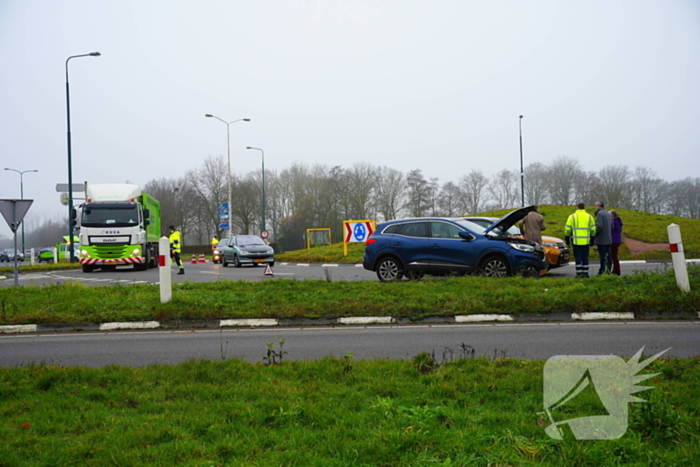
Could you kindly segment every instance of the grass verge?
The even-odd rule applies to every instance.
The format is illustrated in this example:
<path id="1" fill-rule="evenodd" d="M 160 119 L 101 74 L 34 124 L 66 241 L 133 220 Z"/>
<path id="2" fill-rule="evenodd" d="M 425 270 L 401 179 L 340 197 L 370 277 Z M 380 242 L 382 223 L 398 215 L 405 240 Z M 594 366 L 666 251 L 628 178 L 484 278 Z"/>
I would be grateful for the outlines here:
<path id="1" fill-rule="evenodd" d="M 317 361 L 293 361 L 277 365 L 251 364 L 237 360 L 190 362 L 174 366 L 82 368 L 36 365 L 0 371 L 0 466 L 82 465 L 87 466 L 271 466 L 599 466 L 700 465 L 700 399 L 690 396 L 700 384 L 700 359 L 659 359 L 644 371 L 655 374 L 652 390 L 639 394 L 650 403 L 630 403 L 628 432 L 620 439 L 605 441 L 552 440 L 543 431 L 548 423 L 542 414 L 542 362 L 503 358 L 463 358 L 439 364 L 423 353 L 410 362 L 327 358 Z"/>
<path id="2" fill-rule="evenodd" d="M 417 320 L 432 316 L 448 316 L 483 313 L 539 313 L 544 314 L 582 312 L 697 312 L 700 308 L 700 266 L 689 267 L 691 293 L 679 293 L 672 270 L 661 273 L 639 273 L 621 277 L 609 275 L 583 280 L 569 279 L 512 277 L 497 280 L 475 276 L 393 283 L 367 282 L 337 282 L 277 279 L 258 282 L 234 281 L 220 281 L 213 283 L 183 283 L 174 285 L 172 302 L 160 304 L 159 286 L 147 284 L 120 285 L 91 287 L 75 282 L 44 286 L 0 287 L 0 324 L 81 323 L 96 323 L 118 321 L 182 320 L 251 318 L 331 318 L 351 316 L 387 316 Z"/>

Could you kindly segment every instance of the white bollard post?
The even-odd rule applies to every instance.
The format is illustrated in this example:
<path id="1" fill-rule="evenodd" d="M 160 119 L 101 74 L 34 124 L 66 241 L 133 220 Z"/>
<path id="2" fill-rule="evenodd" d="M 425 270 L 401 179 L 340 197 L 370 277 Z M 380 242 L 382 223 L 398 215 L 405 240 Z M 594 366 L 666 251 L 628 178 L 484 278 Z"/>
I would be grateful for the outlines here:
<path id="1" fill-rule="evenodd" d="M 54 264 L 57 264 L 58 262 L 58 252 L 56 247 L 53 247 L 53 258 Z"/>
<path id="2" fill-rule="evenodd" d="M 680 228 L 677 224 L 670 224 L 667 229 L 669 238 L 670 249 L 672 254 L 672 258 L 677 284 L 679 288 L 682 292 L 690 292 L 690 285 L 682 242 Z"/>
<path id="3" fill-rule="evenodd" d="M 159 270 L 161 303 L 165 303 L 170 301 L 172 297 L 172 282 L 170 266 L 171 265 L 171 261 L 169 253 L 170 249 L 170 243 L 168 237 L 161 237 L 159 240 Z"/>
<path id="4" fill-rule="evenodd" d="M 31 262 L 31 266 L 34 266 L 35 264 L 35 252 L 34 248 L 31 248 L 30 250 Z"/>

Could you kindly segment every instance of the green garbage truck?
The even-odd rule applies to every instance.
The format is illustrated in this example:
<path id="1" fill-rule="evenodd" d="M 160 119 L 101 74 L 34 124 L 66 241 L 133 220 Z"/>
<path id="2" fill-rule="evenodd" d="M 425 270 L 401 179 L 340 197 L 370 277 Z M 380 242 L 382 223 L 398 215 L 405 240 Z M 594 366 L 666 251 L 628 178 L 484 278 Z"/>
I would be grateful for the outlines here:
<path id="1" fill-rule="evenodd" d="M 133 266 L 135 270 L 144 270 L 158 266 L 158 243 L 161 231 L 160 203 L 152 196 L 142 191 L 138 185 L 128 184 L 88 184 L 85 202 L 73 210 L 73 222 L 78 233 L 80 246 L 78 258 L 84 272 L 91 272 L 95 269 L 112 270 L 119 266 Z"/>

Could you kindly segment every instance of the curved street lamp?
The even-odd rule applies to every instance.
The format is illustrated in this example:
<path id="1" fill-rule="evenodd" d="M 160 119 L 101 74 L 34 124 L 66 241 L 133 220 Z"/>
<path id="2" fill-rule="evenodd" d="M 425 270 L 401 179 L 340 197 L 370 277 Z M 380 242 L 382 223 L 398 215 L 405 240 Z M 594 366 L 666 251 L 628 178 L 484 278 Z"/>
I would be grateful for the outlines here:
<path id="1" fill-rule="evenodd" d="M 227 183 L 228 181 L 228 237 L 232 237 L 232 202 L 231 179 L 231 171 L 230 148 L 230 125 L 237 122 L 242 121 L 249 122 L 252 120 L 249 118 L 238 119 L 233 121 L 228 122 L 212 114 L 205 114 L 205 117 L 214 118 L 226 124 L 227 130 L 227 148 L 228 170 Z"/>
<path id="2" fill-rule="evenodd" d="M 20 171 L 16 169 L 9 168 L 5 168 L 4 170 L 11 171 L 13 171 L 19 174 L 20 174 L 21 188 L 21 199 L 24 199 L 23 192 L 23 174 L 25 173 L 34 172 L 38 172 L 38 170 L 30 170 Z M 22 222 L 22 254 L 24 254 L 25 248 L 25 241 L 24 222 Z"/>
<path id="3" fill-rule="evenodd" d="M 262 155 L 262 229 L 260 230 L 266 231 L 266 226 L 265 222 L 266 212 L 265 207 L 266 209 L 265 196 L 265 178 L 264 157 L 264 153 L 263 149 L 254 147 L 247 146 L 247 150 L 256 150 L 261 151 Z"/>
<path id="4" fill-rule="evenodd" d="M 69 262 L 75 262 L 74 253 L 72 214 L 73 204 L 72 175 L 71 144 L 70 113 L 69 84 L 68 66 L 70 59 L 90 56 L 93 57 L 97 57 L 101 56 L 100 52 L 90 52 L 92 53 L 71 56 L 67 58 L 65 65 L 66 75 L 66 97 L 67 119 L 67 143 L 68 165 L 68 213 L 69 235 Z"/>

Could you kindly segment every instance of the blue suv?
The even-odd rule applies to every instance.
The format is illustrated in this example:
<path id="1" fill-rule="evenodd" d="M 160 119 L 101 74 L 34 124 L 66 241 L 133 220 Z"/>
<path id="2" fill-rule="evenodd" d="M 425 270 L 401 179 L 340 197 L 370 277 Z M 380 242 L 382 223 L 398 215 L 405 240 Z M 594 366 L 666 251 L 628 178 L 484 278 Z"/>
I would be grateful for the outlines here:
<path id="1" fill-rule="evenodd" d="M 380 224 L 368 240 L 363 260 L 363 267 L 368 270 L 375 271 L 381 282 L 397 281 L 404 277 L 413 278 L 424 274 L 435 275 L 479 273 L 489 277 L 503 277 L 519 273 L 536 276 L 547 272 L 543 249 L 539 244 L 522 239 L 508 236 L 506 231 L 535 207 L 529 206 L 512 212 L 485 228 L 475 223 L 459 218 L 428 217 L 390 221 Z"/>

